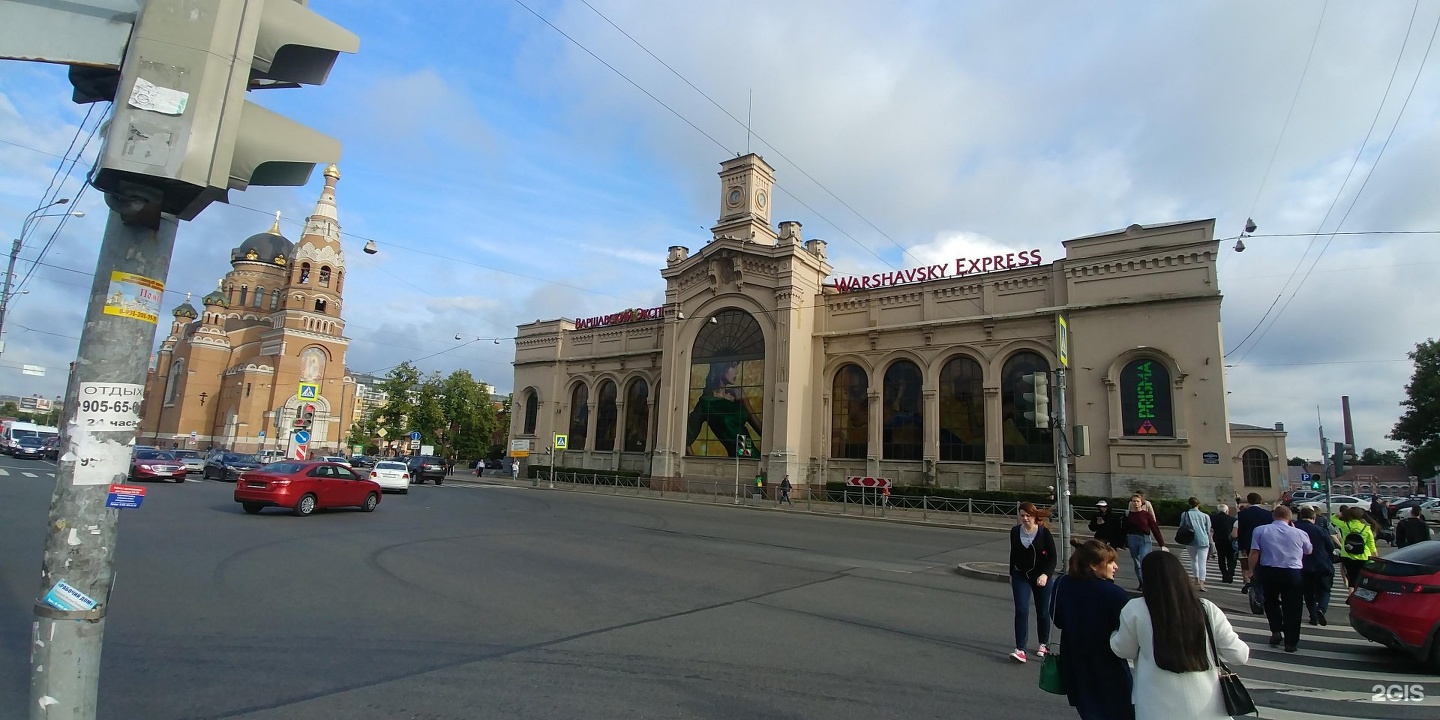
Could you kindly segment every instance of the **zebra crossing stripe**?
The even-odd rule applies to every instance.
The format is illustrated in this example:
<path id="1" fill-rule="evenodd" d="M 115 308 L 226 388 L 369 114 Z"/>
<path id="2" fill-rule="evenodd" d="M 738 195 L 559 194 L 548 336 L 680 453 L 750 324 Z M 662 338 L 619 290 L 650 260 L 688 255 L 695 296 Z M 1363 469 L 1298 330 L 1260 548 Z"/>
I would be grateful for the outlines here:
<path id="1" fill-rule="evenodd" d="M 6 470 L 2 468 L 0 468 L 0 476 L 8 476 L 10 473 Z"/>
<path id="2" fill-rule="evenodd" d="M 24 477 L 34 478 L 38 477 L 36 474 L 29 472 L 22 471 L 22 475 L 26 476 Z"/>

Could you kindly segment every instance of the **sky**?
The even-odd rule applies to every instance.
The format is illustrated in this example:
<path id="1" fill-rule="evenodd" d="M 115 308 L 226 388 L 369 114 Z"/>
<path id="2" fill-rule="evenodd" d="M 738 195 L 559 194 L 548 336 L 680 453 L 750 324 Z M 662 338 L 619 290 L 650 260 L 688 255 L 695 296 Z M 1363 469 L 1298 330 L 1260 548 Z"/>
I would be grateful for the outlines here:
<path id="1" fill-rule="evenodd" d="M 719 214 L 718 163 L 750 149 L 777 168 L 773 219 L 802 221 L 806 238 L 825 238 L 837 276 L 915 267 L 923 260 L 1039 247 L 1047 261 L 1063 256 L 1061 241 L 1131 225 L 1214 218 L 1222 247 L 1219 268 L 1230 421 L 1265 426 L 1285 422 L 1290 454 L 1318 458 L 1317 419 L 1340 437 L 1340 395 L 1350 395 L 1357 446 L 1386 449 L 1412 367 L 1405 354 L 1435 333 L 1440 305 L 1431 301 L 1440 257 L 1440 204 L 1432 200 L 1440 169 L 1440 58 L 1429 58 L 1440 18 L 1440 2 L 963 2 L 560 0 L 311 0 L 310 7 L 359 35 L 360 53 L 341 57 L 325 86 L 250 93 L 250 99 L 340 139 L 345 147 L 337 196 L 349 271 L 344 309 L 351 372 L 379 372 L 408 359 L 425 371 L 465 368 L 503 392 L 511 391 L 514 326 L 542 318 L 585 317 L 662 304 L 667 246 L 702 247 Z M 20 254 L 16 280 L 29 275 L 5 320 L 0 393 L 62 395 L 67 364 L 74 359 L 106 210 L 97 192 L 72 204 L 85 218 L 40 218 Z M 58 196 L 75 197 L 99 143 L 84 141 L 106 108 L 71 104 L 65 67 L 0 60 L 0 225 L 12 239 L 66 157 L 81 157 Z M 304 188 L 252 188 L 180 228 L 156 345 L 168 331 L 168 312 L 191 292 L 198 300 L 228 269 L 228 251 L 282 213 L 282 231 L 294 241 L 324 182 L 317 171 Z M 1242 253 L 1232 250 L 1249 217 L 1259 226 Z M 23 363 L 45 366 L 44 378 L 20 374 Z"/>

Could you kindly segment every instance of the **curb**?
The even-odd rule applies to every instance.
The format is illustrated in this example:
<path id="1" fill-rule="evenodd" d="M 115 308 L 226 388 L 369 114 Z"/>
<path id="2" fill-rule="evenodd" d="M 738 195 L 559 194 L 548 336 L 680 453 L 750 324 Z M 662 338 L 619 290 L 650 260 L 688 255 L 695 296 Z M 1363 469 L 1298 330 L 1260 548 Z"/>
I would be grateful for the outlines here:
<path id="1" fill-rule="evenodd" d="M 956 566 L 954 570 L 959 575 L 976 579 L 995 581 L 1009 583 L 1009 577 L 1007 573 L 983 569 L 978 567 L 980 565 L 994 565 L 997 563 L 981 562 L 972 562 L 968 563 L 961 563 Z"/>

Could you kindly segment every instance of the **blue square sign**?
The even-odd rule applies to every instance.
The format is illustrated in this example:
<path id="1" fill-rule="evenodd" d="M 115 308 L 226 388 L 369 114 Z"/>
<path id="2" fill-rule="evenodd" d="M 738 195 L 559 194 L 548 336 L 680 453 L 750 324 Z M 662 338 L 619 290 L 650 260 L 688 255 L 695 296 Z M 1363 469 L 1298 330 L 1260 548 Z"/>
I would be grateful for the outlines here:
<path id="1" fill-rule="evenodd" d="M 139 508 L 143 502 L 146 491 L 146 487 L 135 485 L 111 484 L 108 489 L 106 507 L 119 508 Z"/>

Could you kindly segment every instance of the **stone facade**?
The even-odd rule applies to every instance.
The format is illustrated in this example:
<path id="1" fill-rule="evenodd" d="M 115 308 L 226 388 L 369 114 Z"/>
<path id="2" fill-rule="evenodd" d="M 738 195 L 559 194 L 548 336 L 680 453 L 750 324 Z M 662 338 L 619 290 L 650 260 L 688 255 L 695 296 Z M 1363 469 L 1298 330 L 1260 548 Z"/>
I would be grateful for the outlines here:
<path id="1" fill-rule="evenodd" d="M 346 372 L 345 353 L 348 346 L 342 314 L 345 267 L 335 195 L 340 172 L 333 164 L 325 170 L 325 186 L 297 244 L 281 236 L 278 217 L 270 231 L 252 236 L 231 251 L 231 270 L 205 299 L 199 312 L 187 301 L 173 311 L 175 319 L 148 377 L 139 443 L 202 449 L 221 446 L 243 452 L 287 448 L 297 412 L 303 404 L 296 395 L 301 381 L 320 385 L 313 424 L 311 450 L 340 448 L 355 404 L 355 384 Z"/>
<path id="2" fill-rule="evenodd" d="M 753 153 L 721 165 L 721 214 L 710 241 L 694 256 L 683 246 L 671 247 L 661 277 L 667 282 L 664 307 L 588 319 L 540 321 L 518 326 L 511 440 L 527 441 L 535 451 L 526 462 L 548 464 L 553 435 L 568 435 L 564 466 L 648 472 L 655 476 L 722 479 L 789 476 L 796 485 L 838 481 L 854 475 L 887 477 L 901 484 L 996 490 L 1042 490 L 1055 482 L 1056 435 L 1024 419 L 1022 375 L 1060 368 L 1058 317 L 1068 320 L 1067 412 L 1069 424 L 1089 426 L 1090 454 L 1073 460 L 1072 477 L 1080 494 L 1118 496 L 1140 489 L 1153 495 L 1230 500 L 1243 483 L 1240 460 L 1244 451 L 1262 447 L 1273 470 L 1265 495 L 1277 498 L 1284 483 L 1284 431 L 1235 440 L 1228 423 L 1213 220 L 1142 226 L 1065 241 L 1065 256 L 1045 264 L 1036 250 L 853 278 L 832 278 L 826 242 L 803 239 L 800 222 L 769 223 L 773 168 Z"/>

